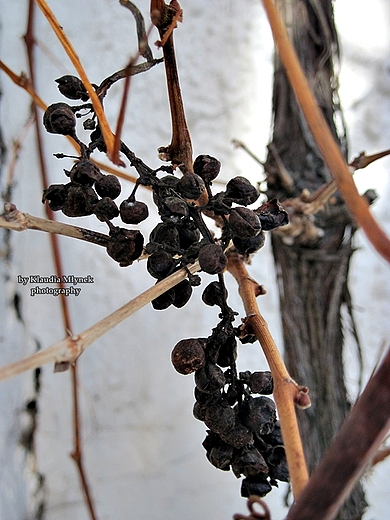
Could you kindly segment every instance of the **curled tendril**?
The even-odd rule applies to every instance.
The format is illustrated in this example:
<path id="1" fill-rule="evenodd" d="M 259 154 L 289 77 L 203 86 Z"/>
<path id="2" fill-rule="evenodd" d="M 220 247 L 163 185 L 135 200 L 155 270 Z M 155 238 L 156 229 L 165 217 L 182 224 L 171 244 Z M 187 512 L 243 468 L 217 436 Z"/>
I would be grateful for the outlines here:
<path id="1" fill-rule="evenodd" d="M 259 497 L 255 496 L 250 496 L 247 501 L 247 505 L 250 515 L 248 516 L 239 513 L 233 515 L 233 520 L 271 520 L 271 514 L 269 509 L 266 503 Z M 255 510 L 254 507 L 255 504 L 259 504 L 263 508 L 264 512 L 262 513 Z"/>

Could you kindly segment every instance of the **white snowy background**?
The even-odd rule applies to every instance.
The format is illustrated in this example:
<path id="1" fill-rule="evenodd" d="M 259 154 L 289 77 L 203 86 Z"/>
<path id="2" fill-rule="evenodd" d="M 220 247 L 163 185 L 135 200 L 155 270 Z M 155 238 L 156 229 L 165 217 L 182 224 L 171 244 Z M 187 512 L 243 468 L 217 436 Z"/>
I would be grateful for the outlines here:
<path id="1" fill-rule="evenodd" d="M 194 378 L 177 374 L 170 364 L 170 351 L 181 338 L 207 336 L 217 322 L 217 312 L 200 301 L 202 288 L 197 288 L 186 308 L 156 312 L 148 305 L 91 346 L 79 360 L 83 448 L 86 468 L 99 520 L 170 518 L 227 520 L 236 512 L 246 512 L 245 500 L 240 497 L 240 483 L 231 472 L 222 472 L 209 465 L 202 447 L 206 427 L 192 417 Z M 234 149 L 230 141 L 237 137 L 263 159 L 270 133 L 273 43 L 260 0 L 182 1 L 185 22 L 174 32 L 182 89 L 195 156 L 204 152 L 222 160 L 222 180 L 241 174 L 256 182 L 262 178 L 261 168 L 241 150 Z M 88 520 L 75 466 L 69 455 L 73 446 L 70 372 L 54 374 L 52 365 L 42 369 L 34 455 L 28 455 L 18 440 L 30 423 L 24 405 L 35 396 L 32 372 L 0 384 L 0 520 L 33 520 L 37 504 L 43 499 L 45 520 Z M 363 150 L 370 154 L 390 147 L 390 5 L 387 0 L 337 0 L 334 7 L 342 45 L 341 97 L 348 126 L 351 158 Z M 59 301 L 50 295 L 30 297 L 30 287 L 17 284 L 17 275 L 50 275 L 54 273 L 49 240 L 45 233 L 29 231 L 10 235 L 11 259 L 0 258 L 0 337 L 1 365 L 14 361 L 64 338 Z M 91 81 L 95 83 L 124 66 L 136 49 L 134 19 L 116 0 L 48 1 L 77 51 Z M 153 284 L 142 263 L 123 269 L 110 259 L 102 248 L 67 238 L 59 238 L 65 273 L 80 276 L 92 275 L 96 283 L 83 286 L 79 297 L 69 296 L 73 333 L 81 332 Z M 350 278 L 357 323 L 363 347 L 365 383 L 390 335 L 390 269 L 358 231 Z M 170 142 L 170 120 L 163 66 L 158 66 L 147 73 L 133 78 L 123 139 L 134 152 L 153 168 L 159 165 L 155 149 Z M 74 70 L 41 12 L 36 15 L 38 93 L 47 104 L 63 100 L 53 80 Z M 14 177 L 12 200 L 20 210 L 44 217 L 34 133 L 30 127 L 20 151 Z M 22 37 L 26 30 L 27 0 L 1 1 L 0 58 L 17 73 L 28 70 Z M 1 126 L 8 152 L 1 181 L 4 190 L 14 142 L 20 139 L 29 114 L 30 97 L 1 74 Z M 282 346 L 275 275 L 268 241 L 250 268 L 251 275 L 268 290 L 259 303 L 278 345 Z M 360 190 L 375 188 L 380 196 L 372 209 L 376 217 L 390 234 L 389 184 L 389 159 L 384 159 L 355 175 Z M 365 477 L 369 506 L 365 520 L 382 520 L 388 516 L 390 463 L 386 461 Z M 51 183 L 66 182 L 62 169 L 71 167 L 71 159 L 60 161 L 52 157 L 53 152 L 74 153 L 68 142 L 60 136 L 46 134 L 44 143 Z M 258 344 L 240 347 L 239 370 L 267 369 Z M 353 345 L 346 350 L 345 361 L 351 398 L 357 395 L 358 368 Z M 115 85 L 107 95 L 106 108 L 110 123 L 115 124 L 122 85 Z M 281 500 L 286 490 L 283 485 L 266 497 L 275 520 L 285 515 Z M 227 275 L 231 306 L 243 314 L 234 281 Z M 78 224 L 105 232 L 105 226 L 86 216 Z M 140 226 L 146 236 L 159 219 L 153 214 Z M 15 293 L 20 297 L 22 321 L 17 316 L 12 305 Z M 148 21 L 148 0 L 136 1 Z M 124 183 L 120 201 L 130 193 L 131 185 Z M 149 204 L 150 193 L 138 191 Z M 38 493 L 38 474 L 44 478 Z M 158 38 L 155 30 L 150 41 Z"/>

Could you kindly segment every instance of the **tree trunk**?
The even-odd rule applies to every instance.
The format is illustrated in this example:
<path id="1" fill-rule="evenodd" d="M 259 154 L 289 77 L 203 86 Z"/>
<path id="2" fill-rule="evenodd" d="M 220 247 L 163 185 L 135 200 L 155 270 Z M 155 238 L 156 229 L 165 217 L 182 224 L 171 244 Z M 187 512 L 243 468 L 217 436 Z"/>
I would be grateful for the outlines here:
<path id="1" fill-rule="evenodd" d="M 309 470 L 313 469 L 338 430 L 350 407 L 344 380 L 343 359 L 343 327 L 341 314 L 343 306 L 350 312 L 347 279 L 351 255 L 354 226 L 341 198 L 337 194 L 329 200 L 324 210 L 311 217 L 301 216 L 292 221 L 291 231 L 287 234 L 274 234 L 272 242 L 278 277 L 286 361 L 293 378 L 310 388 L 312 407 L 298 414 Z M 277 197 L 280 201 L 299 196 L 304 189 L 313 192 L 330 179 L 330 175 L 311 136 L 289 85 L 282 65 L 276 55 L 273 100 L 273 136 L 266 164 L 269 198 Z M 336 90 L 337 84 L 334 72 L 334 62 L 338 57 L 338 46 L 336 30 L 334 24 L 331 0 L 277 0 L 278 4 L 306 75 L 331 129 L 346 155 L 346 139 Z M 353 520 L 361 518 L 366 506 L 363 489 L 359 483 L 339 515 L 338 519 Z"/>

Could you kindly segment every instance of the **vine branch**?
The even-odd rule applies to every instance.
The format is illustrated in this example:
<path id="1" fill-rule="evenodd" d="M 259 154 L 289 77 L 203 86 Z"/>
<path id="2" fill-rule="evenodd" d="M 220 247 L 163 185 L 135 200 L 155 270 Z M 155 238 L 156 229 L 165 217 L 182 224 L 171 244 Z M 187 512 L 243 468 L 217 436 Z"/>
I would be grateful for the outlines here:
<path id="1" fill-rule="evenodd" d="M 179 270 L 151 287 L 130 301 L 126 304 L 78 335 L 70 336 L 53 345 L 17 362 L 5 366 L 0 369 L 0 381 L 8 379 L 26 371 L 34 369 L 51 362 L 62 363 L 74 363 L 87 347 L 107 332 L 162 294 L 182 281 L 187 277 L 189 272 L 192 274 L 199 271 L 199 262 L 195 263 Z"/>
<path id="2" fill-rule="evenodd" d="M 259 292 L 259 286 L 248 274 L 242 257 L 236 253 L 231 252 L 228 256 L 228 269 L 238 283 L 239 293 L 244 305 L 246 316 L 245 324 L 249 331 L 257 337 L 263 350 L 271 371 L 274 381 L 274 397 L 278 412 L 289 471 L 291 483 L 295 499 L 300 495 L 308 480 L 308 474 L 295 411 L 295 405 L 302 408 L 310 407 L 310 400 L 307 387 L 300 386 L 290 376 L 269 330 L 266 322 L 261 314 L 257 304 L 256 297 Z"/>

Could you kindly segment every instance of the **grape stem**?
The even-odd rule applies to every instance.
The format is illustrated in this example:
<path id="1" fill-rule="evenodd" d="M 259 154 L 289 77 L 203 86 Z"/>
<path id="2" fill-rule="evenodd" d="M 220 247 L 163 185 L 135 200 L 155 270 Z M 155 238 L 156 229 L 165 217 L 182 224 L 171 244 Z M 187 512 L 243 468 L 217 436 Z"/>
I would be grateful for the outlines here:
<path id="1" fill-rule="evenodd" d="M 269 330 L 267 323 L 261 314 L 257 304 L 256 297 L 259 292 L 259 285 L 249 276 L 242 256 L 233 251 L 228 253 L 228 270 L 237 281 L 239 293 L 244 305 L 246 314 L 245 325 L 249 333 L 254 334 L 260 343 L 270 368 L 274 381 L 274 398 L 278 412 L 294 498 L 298 497 L 308 481 L 308 473 L 301 438 L 299 432 L 295 410 L 295 405 L 301 408 L 307 408 L 310 404 L 307 387 L 300 386 L 290 376 Z"/>

